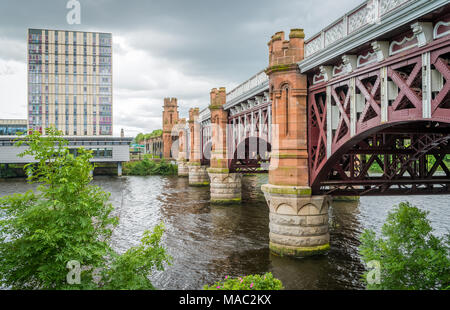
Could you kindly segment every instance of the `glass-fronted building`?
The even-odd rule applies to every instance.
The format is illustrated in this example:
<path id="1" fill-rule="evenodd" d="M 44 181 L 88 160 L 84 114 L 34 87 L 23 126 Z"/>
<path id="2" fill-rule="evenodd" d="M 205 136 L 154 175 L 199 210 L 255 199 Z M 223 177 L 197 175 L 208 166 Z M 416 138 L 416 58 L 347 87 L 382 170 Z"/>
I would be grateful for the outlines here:
<path id="1" fill-rule="evenodd" d="M 27 120 L 25 119 L 0 119 L 0 136 L 5 136 L 16 135 L 19 133 L 26 133 L 27 131 Z"/>
<path id="2" fill-rule="evenodd" d="M 81 136 L 112 135 L 112 105 L 113 101 L 112 86 L 112 35 L 108 33 L 85 32 L 38 29 L 28 29 L 28 129 L 38 130 L 45 135 L 45 128 L 54 127 L 61 131 L 66 135 Z"/>

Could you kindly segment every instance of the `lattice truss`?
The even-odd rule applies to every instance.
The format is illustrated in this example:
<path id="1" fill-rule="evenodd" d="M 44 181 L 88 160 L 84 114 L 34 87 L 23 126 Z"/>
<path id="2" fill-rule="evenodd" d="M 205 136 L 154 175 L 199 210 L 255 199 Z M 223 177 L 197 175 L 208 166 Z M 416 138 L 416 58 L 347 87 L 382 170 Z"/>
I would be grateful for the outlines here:
<path id="1" fill-rule="evenodd" d="M 450 88 L 450 46 L 445 46 L 421 55 L 402 58 L 397 62 L 365 72 L 347 79 L 343 78 L 337 82 L 309 92 L 308 111 L 308 136 L 310 183 L 314 189 L 324 193 L 343 194 L 382 194 L 436 192 L 447 192 L 450 178 L 448 171 L 448 153 L 447 142 L 450 135 Z M 415 134 L 417 129 L 426 126 L 440 126 L 438 133 L 432 132 L 422 135 Z M 386 125 L 391 128 L 397 128 L 400 124 L 403 131 L 390 135 L 385 132 Z M 375 177 L 368 173 L 374 169 L 372 166 L 376 166 L 381 175 Z M 382 81 L 383 72 L 386 79 L 384 100 L 382 94 Z M 425 117 L 424 107 L 427 101 L 429 97 L 429 115 Z M 336 161 L 337 154 L 344 154 L 335 164 L 328 161 Z M 351 112 L 351 96 L 354 96 L 354 106 Z M 385 117 L 383 121 L 383 105 L 384 101 Z M 352 139 L 357 142 L 348 143 Z M 428 76 L 424 70 L 428 70 Z"/>
<path id="2" fill-rule="evenodd" d="M 378 195 L 401 194 L 424 194 L 449 193 L 450 175 L 450 151 L 448 127 L 439 133 L 416 133 L 412 134 L 394 133 L 381 133 L 373 135 L 360 142 L 351 150 L 342 155 L 341 159 L 335 163 L 324 181 L 320 182 L 320 192 L 335 195 Z"/>
<path id="3" fill-rule="evenodd" d="M 229 154 L 232 154 L 232 158 L 230 161 L 230 171 L 235 172 L 249 172 L 254 173 L 263 172 L 267 172 L 270 159 L 269 154 L 271 150 L 270 139 L 269 111 L 268 106 L 264 108 L 238 115 L 230 119 L 231 129 L 229 133 Z"/>

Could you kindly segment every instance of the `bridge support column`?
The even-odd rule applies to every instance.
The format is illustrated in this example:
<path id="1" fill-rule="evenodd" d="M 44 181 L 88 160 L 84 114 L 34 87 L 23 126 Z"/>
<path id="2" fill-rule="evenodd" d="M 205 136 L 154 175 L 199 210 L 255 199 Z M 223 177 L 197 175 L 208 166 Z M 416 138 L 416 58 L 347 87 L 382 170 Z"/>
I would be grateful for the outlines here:
<path id="1" fill-rule="evenodd" d="M 211 112 L 211 123 L 212 135 L 211 139 L 212 143 L 210 167 L 208 173 L 211 181 L 210 186 L 210 199 L 212 203 L 219 204 L 226 204 L 241 203 L 242 174 L 238 173 L 230 173 L 229 166 L 229 161 L 230 157 L 228 153 L 227 135 L 228 113 L 223 107 L 226 102 L 226 89 L 221 87 L 218 91 L 215 87 L 210 94 L 210 104 L 209 108 Z"/>
<path id="2" fill-rule="evenodd" d="M 330 198 L 327 196 L 311 196 L 311 190 L 308 188 L 304 188 L 292 186 L 279 186 L 268 184 L 261 186 L 267 202 L 269 206 L 270 232 L 269 236 L 270 240 L 269 246 L 271 251 L 276 254 L 297 257 L 304 257 L 323 253 L 329 249 L 328 210 L 330 203 Z"/>
<path id="3" fill-rule="evenodd" d="M 172 158 L 173 154 L 172 153 L 172 145 L 173 141 L 172 136 L 172 130 L 175 124 L 177 124 L 179 115 L 178 112 L 177 98 L 164 98 L 163 124 L 163 157 L 166 159 Z"/>
<path id="4" fill-rule="evenodd" d="M 122 175 L 122 163 L 120 162 L 118 162 L 117 167 L 117 173 L 120 178 Z"/>
<path id="5" fill-rule="evenodd" d="M 186 134 L 185 130 L 186 124 L 186 120 L 187 119 L 183 118 L 178 121 L 178 141 L 179 148 L 177 161 L 178 171 L 178 176 L 184 177 L 188 177 L 189 175 L 189 170 L 186 159 L 187 158 L 186 145 Z"/>
<path id="6" fill-rule="evenodd" d="M 330 198 L 326 196 L 313 196 L 309 182 L 309 160 L 307 140 L 307 81 L 306 76 L 300 73 L 297 63 L 303 59 L 304 51 L 304 33 L 302 29 L 292 29 L 287 42 L 284 38 L 284 32 L 277 32 L 269 42 L 269 66 L 266 71 L 269 76 L 270 95 L 272 103 L 272 148 L 269 171 L 269 183 L 262 186 L 270 211 L 270 249 L 274 254 L 298 257 L 320 254 L 329 250 L 328 211 L 330 203 Z"/>
<path id="7" fill-rule="evenodd" d="M 208 166 L 201 165 L 198 163 L 193 162 L 192 164 L 191 161 L 188 165 L 189 175 L 189 185 L 192 186 L 208 186 L 210 183 L 209 177 L 207 171 Z"/>
<path id="8" fill-rule="evenodd" d="M 206 165 L 202 165 L 201 138 L 201 134 L 200 125 L 198 121 L 199 115 L 199 108 L 191 108 L 189 111 L 189 119 L 190 141 L 190 153 L 188 166 L 189 186 L 208 186 L 210 183 Z"/>

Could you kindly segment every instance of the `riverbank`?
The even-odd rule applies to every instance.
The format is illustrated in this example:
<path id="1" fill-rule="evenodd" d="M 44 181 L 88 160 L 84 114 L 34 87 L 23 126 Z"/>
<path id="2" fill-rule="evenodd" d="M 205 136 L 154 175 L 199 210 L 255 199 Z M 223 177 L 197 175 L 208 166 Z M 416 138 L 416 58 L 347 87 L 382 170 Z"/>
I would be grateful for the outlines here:
<path id="1" fill-rule="evenodd" d="M 159 159 L 155 160 L 148 157 L 143 158 L 145 159 L 127 162 L 123 164 L 123 175 L 136 176 L 142 176 L 159 175 L 166 176 L 173 175 L 177 175 L 178 171 L 177 165 L 168 162 L 164 160 Z"/>

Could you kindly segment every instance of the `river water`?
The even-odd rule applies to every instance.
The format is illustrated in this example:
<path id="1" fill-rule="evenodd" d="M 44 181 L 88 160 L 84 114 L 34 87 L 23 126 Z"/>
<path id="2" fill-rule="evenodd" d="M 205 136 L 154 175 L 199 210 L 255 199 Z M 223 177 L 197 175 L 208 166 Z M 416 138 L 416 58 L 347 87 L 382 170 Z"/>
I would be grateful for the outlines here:
<path id="1" fill-rule="evenodd" d="M 158 272 L 152 275 L 152 282 L 158 289 L 201 289 L 204 284 L 211 284 L 227 276 L 235 277 L 250 274 L 271 272 L 282 281 L 286 289 L 362 289 L 361 275 L 364 270 L 358 255 L 358 236 L 367 227 L 379 233 L 387 214 L 396 203 L 407 201 L 430 212 L 429 217 L 436 235 L 444 235 L 450 227 L 450 196 L 362 197 L 359 202 L 334 202 L 330 210 L 330 222 L 331 248 L 328 255 L 310 258 L 294 259 L 272 255 L 268 249 L 269 219 L 268 208 L 260 188 L 261 184 L 267 183 L 267 175 L 244 176 L 243 185 L 243 201 L 241 205 L 223 206 L 210 206 L 209 201 L 209 188 L 189 187 L 187 178 L 153 176 L 143 177 L 95 177 L 94 183 L 111 193 L 111 201 L 115 208 L 115 213 L 120 219 L 112 238 L 112 246 L 119 252 L 123 252 L 132 246 L 138 245 L 143 232 L 154 227 L 157 223 L 164 222 L 166 229 L 163 239 L 164 244 L 173 259 L 171 266 L 167 266 L 165 272 Z M 0 196 L 23 192 L 34 187 L 23 180 L 0 182 Z"/>

